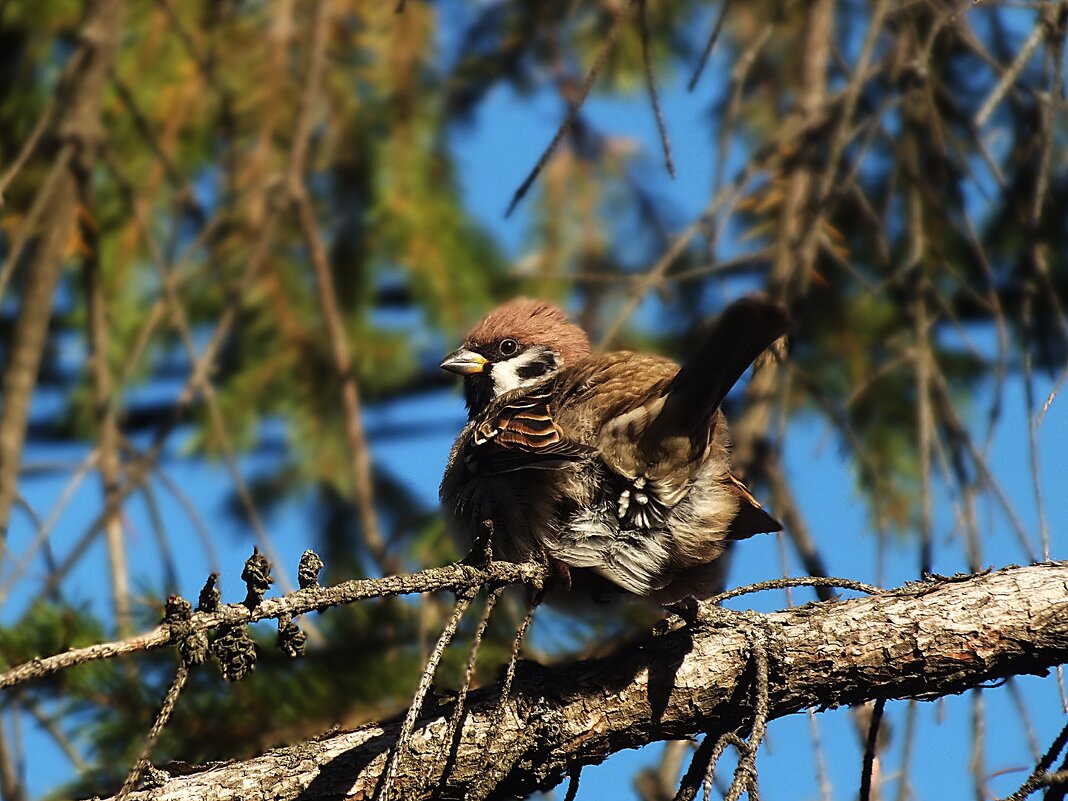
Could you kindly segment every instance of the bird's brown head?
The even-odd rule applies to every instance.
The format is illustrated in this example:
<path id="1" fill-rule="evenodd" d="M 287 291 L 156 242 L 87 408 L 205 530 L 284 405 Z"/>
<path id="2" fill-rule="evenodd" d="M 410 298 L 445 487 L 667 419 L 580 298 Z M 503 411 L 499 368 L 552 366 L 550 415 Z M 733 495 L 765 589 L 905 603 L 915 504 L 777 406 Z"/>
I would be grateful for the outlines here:
<path id="1" fill-rule="evenodd" d="M 497 396 L 509 391 L 534 385 L 556 372 L 561 367 L 583 358 L 590 353 L 589 339 L 582 329 L 568 320 L 565 314 L 552 303 L 520 297 L 504 304 L 488 314 L 467 335 L 461 347 L 447 356 L 441 363 L 441 368 L 464 376 L 465 399 L 472 420 Z"/>

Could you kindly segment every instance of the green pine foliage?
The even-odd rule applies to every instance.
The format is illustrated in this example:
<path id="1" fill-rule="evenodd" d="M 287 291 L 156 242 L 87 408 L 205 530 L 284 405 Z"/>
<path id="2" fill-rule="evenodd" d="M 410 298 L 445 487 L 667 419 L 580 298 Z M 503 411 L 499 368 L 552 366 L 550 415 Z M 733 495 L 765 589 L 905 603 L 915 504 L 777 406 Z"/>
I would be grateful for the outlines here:
<path id="1" fill-rule="evenodd" d="M 291 499 L 315 498 L 308 545 L 323 553 L 329 582 L 378 571 L 356 514 L 342 387 L 309 246 L 287 192 L 292 170 L 305 185 L 336 288 L 336 299 L 363 403 L 381 404 L 445 386 L 432 372 L 426 341 L 452 342 L 495 301 L 523 292 L 570 303 L 595 334 L 602 333 L 688 220 L 664 206 L 644 179 L 659 158 L 579 113 L 524 203 L 530 224 L 514 265 L 468 206 L 449 137 L 472 130 L 490 93 L 506 87 L 526 98 L 548 92 L 564 114 L 605 52 L 596 92 L 629 99 L 647 92 L 638 4 L 531 0 L 392 4 L 334 0 L 326 24 L 323 83 L 312 96 L 307 80 L 314 36 L 312 1 L 165 0 L 127 4 L 117 61 L 105 88 L 100 154 L 70 242 L 38 387 L 60 399 L 47 419 L 31 420 L 27 450 L 46 444 L 96 448 L 105 425 L 92 360 L 106 362 L 125 479 L 157 438 L 169 459 L 227 458 L 284 445 L 269 471 L 248 482 L 256 508 L 267 515 Z M 742 287 L 765 287 L 787 299 L 796 318 L 781 403 L 785 417 L 823 420 L 833 429 L 877 529 L 916 538 L 924 454 L 918 449 L 917 302 L 932 326 L 921 336 L 943 388 L 932 401 L 935 431 L 953 463 L 969 461 L 950 407 L 975 420 L 969 398 L 980 383 L 1029 365 L 1056 373 L 1068 357 L 1063 309 L 1068 302 L 1066 133 L 1053 43 L 1027 64 L 991 117 L 1004 136 L 990 153 L 974 119 L 1019 46 L 1020 35 L 999 8 L 977 18 L 972 39 L 918 2 L 893 11 L 874 43 L 869 76 L 859 84 L 834 180 L 816 197 L 870 17 L 870 4 L 841 3 L 819 117 L 802 118 L 807 4 L 733 3 L 716 52 L 732 73 L 703 75 L 692 103 L 709 111 L 708 148 L 751 166 L 734 204 L 717 207 L 652 288 L 666 323 L 660 328 L 630 327 L 619 343 L 683 356 L 686 331 L 709 313 L 708 299 Z M 273 633 L 256 627 L 261 663 L 248 680 L 229 686 L 208 666 L 194 672 L 154 758 L 198 762 L 250 755 L 266 747 L 396 712 L 409 699 L 426 652 L 452 607 L 444 598 L 362 604 L 313 617 L 321 641 L 292 663 L 274 650 Z M 46 707 L 92 763 L 72 792 L 107 792 L 123 779 L 174 672 L 173 654 L 83 666 L 36 683 L 14 700 Z M 0 9 L 0 169 L 12 162 L 49 106 L 64 104 L 65 69 L 79 45 L 82 0 L 9 0 Z M 49 221 L 31 217 L 34 200 L 63 144 L 63 133 L 48 123 L 40 143 L 6 189 L 0 214 L 0 255 L 13 276 L 0 307 L 0 337 L 7 355 L 33 245 Z M 374 468 L 375 505 L 391 552 L 406 570 L 442 564 L 463 554 L 434 509 L 421 504 L 403 478 Z M 36 603 L 0 628 L 2 667 L 114 636 L 110 618 L 60 596 Z M 692 72 L 715 18 L 705 3 L 648 1 L 645 16 L 653 73 L 662 87 Z M 634 622 L 604 614 L 598 622 L 559 621 L 543 658 L 588 646 L 592 632 L 617 635 Z M 507 657 L 523 601 L 513 598 L 492 623 L 477 678 L 488 682 Z M 211 369 L 211 398 L 199 387 L 186 402 L 178 393 L 221 324 L 226 327 Z M 86 273 L 96 263 L 106 313 L 103 352 L 92 352 Z M 467 654 L 451 648 L 438 680 L 444 688 L 458 685 Z M 143 625 L 152 625 L 166 588 L 142 586 Z M 302 116 L 311 136 L 305 163 L 292 166 Z M 968 347 L 971 331 L 996 332 L 997 349 Z M 133 402 L 136 393 L 164 385 L 177 387 L 170 398 Z M 741 253 L 763 254 L 720 275 L 712 267 Z M 809 182 L 801 208 L 788 211 L 800 175 Z M 1059 85 L 1056 113 L 1038 99 Z M 788 212 L 802 220 L 796 236 L 784 234 Z M 603 48 L 621 13 L 625 15 L 614 47 Z M 24 575 L 18 589 L 30 598 L 39 587 Z M 236 496 L 229 511 L 242 520 L 247 512 Z M 720 163 L 720 189 L 736 178 Z"/>

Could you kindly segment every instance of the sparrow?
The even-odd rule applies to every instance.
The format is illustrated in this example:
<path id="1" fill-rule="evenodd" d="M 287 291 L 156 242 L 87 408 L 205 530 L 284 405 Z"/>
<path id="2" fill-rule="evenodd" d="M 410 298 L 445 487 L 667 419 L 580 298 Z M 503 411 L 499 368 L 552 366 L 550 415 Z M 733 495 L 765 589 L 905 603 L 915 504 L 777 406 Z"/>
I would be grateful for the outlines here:
<path id="1" fill-rule="evenodd" d="M 730 541 L 782 529 L 731 470 L 727 424 L 719 407 L 726 395 L 752 362 L 790 327 L 786 309 L 762 296 L 747 296 L 727 306 L 684 366 L 657 355 L 624 351 L 592 355 L 588 335 L 553 304 L 525 298 L 509 301 L 484 317 L 439 367 L 461 376 L 469 420 L 452 449 L 438 495 L 454 529 L 475 541 L 491 525 L 493 558 L 510 561 L 547 560 L 568 590 L 582 588 L 601 598 L 608 589 L 645 597 L 666 605 L 714 593 L 720 577 L 712 564 Z"/>

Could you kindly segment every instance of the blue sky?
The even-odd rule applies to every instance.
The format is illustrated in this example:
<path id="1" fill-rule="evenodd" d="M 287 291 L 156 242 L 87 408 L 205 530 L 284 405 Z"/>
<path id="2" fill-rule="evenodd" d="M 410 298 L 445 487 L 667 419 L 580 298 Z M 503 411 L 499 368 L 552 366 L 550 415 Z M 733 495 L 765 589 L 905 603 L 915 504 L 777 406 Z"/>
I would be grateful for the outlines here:
<path id="1" fill-rule="evenodd" d="M 550 138 L 563 113 L 559 103 L 542 93 L 524 99 L 501 87 L 492 93 L 473 124 L 452 138 L 467 204 L 514 258 L 522 257 L 529 224 L 528 203 L 508 220 L 502 215 L 514 190 Z M 875 582 L 877 541 L 834 433 L 815 417 L 793 422 L 785 442 L 786 470 L 807 521 L 832 574 Z M 696 94 L 684 92 L 681 72 L 665 82 L 663 102 L 680 176 L 672 182 L 659 168 L 660 152 L 652 115 L 643 96 L 627 100 L 592 99 L 587 116 L 602 130 L 631 137 L 648 157 L 647 176 L 658 196 L 686 222 L 706 204 L 712 179 L 712 140 L 706 116 L 719 64 L 714 60 Z M 463 412 L 459 392 L 444 392 L 368 409 L 366 420 L 376 464 L 405 479 L 423 500 L 432 504 L 452 439 L 446 426 L 462 424 Z M 971 702 L 968 696 L 919 705 L 912 778 L 917 798 L 973 799 L 968 772 Z M 808 716 L 797 715 L 773 723 L 758 763 L 764 799 L 819 798 Z M 179 446 L 170 452 L 166 470 L 194 498 L 214 537 L 223 565 L 241 564 L 251 543 L 249 531 L 224 512 L 231 482 L 220 464 L 184 457 Z M 1021 386 L 1009 383 L 1000 424 L 993 439 L 990 462 L 1029 531 L 1038 531 L 1026 447 L 1026 412 Z M 988 718 L 986 740 L 990 770 L 1017 768 L 990 782 L 993 793 L 1004 796 L 1018 786 L 1034 762 L 1005 688 L 983 692 Z M 1055 557 L 1066 557 L 1063 537 L 1068 521 L 1068 493 L 1063 492 L 1062 450 L 1068 439 L 1068 408 L 1063 397 L 1055 399 L 1039 432 L 1041 477 Z M 834 798 L 853 798 L 860 779 L 860 748 L 847 710 L 817 715 Z M 579 800 L 634 797 L 630 782 L 637 768 L 657 761 L 659 746 L 621 754 L 583 773 Z M 129 547 L 135 586 L 154 591 L 160 584 L 158 549 L 142 499 L 133 499 L 128 512 Z M 286 504 L 266 521 L 285 564 L 292 565 L 317 536 L 308 529 L 309 499 Z M 1016 682 L 1030 709 L 1038 742 L 1043 749 L 1064 722 L 1054 680 L 1026 677 Z M 764 536 L 745 542 L 737 550 L 730 583 L 741 584 L 781 576 L 781 551 L 776 536 Z M 70 765 L 51 741 L 29 725 L 27 771 L 34 797 L 71 775 Z M 997 566 L 1025 561 L 1000 510 L 984 502 L 979 509 L 986 565 Z M 97 477 L 89 477 L 59 520 L 52 544 L 63 555 L 100 508 Z M 946 574 L 964 570 L 960 534 L 943 490 L 936 519 L 935 570 Z M 98 544 L 70 578 L 70 595 L 106 611 L 108 598 L 100 593 L 99 578 L 106 569 L 103 546 Z M 913 540 L 888 543 L 883 581 L 892 586 L 916 578 L 916 546 Z M 206 572 L 215 568 L 199 546 L 179 549 L 178 591 L 194 597 Z M 28 478 L 22 486 L 28 502 L 45 513 L 53 507 L 66 481 L 66 473 Z M 375 435 L 384 426 L 431 420 L 443 420 L 446 430 L 419 438 L 383 439 Z M 892 742 L 883 775 L 897 772 L 906 703 L 892 703 L 886 707 Z M 25 455 L 28 463 L 80 461 L 86 451 L 34 448 Z M 731 601 L 732 608 L 777 609 L 787 602 L 782 592 Z M 157 487 L 164 517 L 175 527 L 188 526 L 184 511 L 163 487 Z M 11 548 L 20 552 L 29 538 L 31 529 L 21 517 L 12 531 Z M 989 386 L 972 398 L 971 418 L 980 421 L 989 403 Z M 14 620 L 29 599 L 15 596 L 2 612 L 4 621 Z M 248 476 L 265 467 L 260 457 L 248 457 L 241 466 Z M 1047 377 L 1038 377 L 1035 395 L 1043 401 L 1053 385 Z M 230 577 L 226 600 L 238 600 L 237 581 Z M 787 572 L 799 576 L 803 572 L 788 552 Z M 811 600 L 812 593 L 800 589 L 793 594 L 794 603 Z M 40 396 L 34 414 L 45 414 L 50 398 Z M 31 575 L 43 575 L 40 559 L 31 567 Z M 641 320 L 655 325 L 655 309 Z M 172 388 L 155 388 L 170 397 Z"/>

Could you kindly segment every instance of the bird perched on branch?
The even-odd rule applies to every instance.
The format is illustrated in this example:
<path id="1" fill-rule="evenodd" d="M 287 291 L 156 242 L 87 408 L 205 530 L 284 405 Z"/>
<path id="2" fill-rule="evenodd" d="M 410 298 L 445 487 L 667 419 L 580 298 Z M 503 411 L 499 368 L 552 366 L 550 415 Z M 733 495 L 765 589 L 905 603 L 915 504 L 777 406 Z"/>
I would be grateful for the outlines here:
<path id="1" fill-rule="evenodd" d="M 506 303 L 487 315 L 439 366 L 462 376 L 469 421 L 454 445 L 440 489 L 442 503 L 458 529 L 475 541 L 491 520 L 494 557 L 511 561 L 548 560 L 567 588 L 586 588 L 598 595 L 615 588 L 665 604 L 713 593 L 717 575 L 711 565 L 729 541 L 782 529 L 730 469 L 728 428 L 719 407 L 724 397 L 752 362 L 790 326 L 785 308 L 761 296 L 749 296 L 728 305 L 683 367 L 656 355 L 621 351 L 591 356 L 588 335 L 552 304 L 523 298 Z"/>

